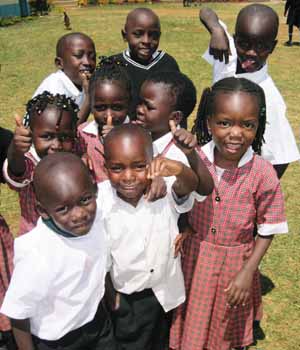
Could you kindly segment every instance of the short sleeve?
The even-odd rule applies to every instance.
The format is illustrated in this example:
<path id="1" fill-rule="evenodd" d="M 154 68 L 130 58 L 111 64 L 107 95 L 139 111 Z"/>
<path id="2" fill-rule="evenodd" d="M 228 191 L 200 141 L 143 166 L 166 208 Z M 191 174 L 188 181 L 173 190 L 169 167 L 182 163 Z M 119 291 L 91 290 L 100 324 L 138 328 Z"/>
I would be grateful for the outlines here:
<path id="1" fill-rule="evenodd" d="M 11 318 L 22 319 L 33 317 L 36 313 L 37 306 L 46 296 L 51 286 L 50 279 L 45 268 L 45 264 L 37 252 L 31 249 L 26 249 L 19 240 L 24 237 L 20 237 L 20 239 L 16 239 L 14 249 L 15 253 L 14 260 L 14 271 L 1 308 L 1 313 L 2 313 Z"/>
<path id="2" fill-rule="evenodd" d="M 284 201 L 283 194 L 281 189 L 279 180 L 273 168 L 269 172 L 267 168 L 266 171 L 262 177 L 262 180 L 258 189 L 256 201 L 257 209 L 257 226 L 259 235 L 263 236 L 267 236 L 275 234 L 286 233 L 288 232 L 288 228 L 285 214 L 284 209 Z"/>

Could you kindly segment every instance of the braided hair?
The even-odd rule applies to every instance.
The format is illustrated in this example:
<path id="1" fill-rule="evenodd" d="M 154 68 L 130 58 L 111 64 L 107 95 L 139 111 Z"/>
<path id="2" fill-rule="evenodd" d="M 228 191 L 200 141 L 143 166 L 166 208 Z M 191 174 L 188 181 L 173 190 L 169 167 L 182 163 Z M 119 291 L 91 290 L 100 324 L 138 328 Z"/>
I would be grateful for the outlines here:
<path id="1" fill-rule="evenodd" d="M 126 64 L 121 61 L 115 56 L 110 57 L 100 56 L 99 58 L 100 60 L 93 74 L 90 79 L 89 84 L 89 92 L 90 96 L 94 96 L 96 86 L 104 82 L 117 82 L 123 86 L 128 94 L 130 101 L 131 97 L 131 89 L 132 89 L 130 80 L 127 73 L 125 69 Z"/>
<path id="2" fill-rule="evenodd" d="M 186 125 L 186 120 L 192 112 L 196 104 L 196 89 L 193 83 L 189 78 L 189 77 L 180 72 L 174 71 L 172 72 L 157 72 L 152 74 L 148 76 L 146 80 L 147 82 L 160 83 L 166 85 L 175 101 L 174 108 L 175 112 L 177 110 L 182 112 L 183 116 L 183 121 Z"/>
<path id="3" fill-rule="evenodd" d="M 208 118 L 214 114 L 215 100 L 216 96 L 221 93 L 230 94 L 237 92 L 245 92 L 257 97 L 259 108 L 259 123 L 255 138 L 252 144 L 252 148 L 256 153 L 261 154 L 261 150 L 264 139 L 263 137 L 266 123 L 266 108 L 265 95 L 263 90 L 260 86 L 253 82 L 244 78 L 229 77 L 216 82 L 211 88 L 204 89 L 198 108 L 197 114 L 192 131 L 197 136 L 198 142 L 201 146 L 207 143 L 213 138 L 209 132 L 207 122 Z"/>
<path id="4" fill-rule="evenodd" d="M 62 117 L 62 112 L 66 111 L 70 112 L 72 119 L 72 128 L 76 128 L 77 123 L 78 119 L 77 114 L 79 110 L 78 106 L 73 99 L 64 95 L 58 94 L 54 95 L 47 91 L 44 92 L 34 97 L 33 99 L 29 100 L 26 106 L 26 112 L 23 123 L 25 127 L 31 126 L 34 119 L 41 116 L 46 108 L 50 107 L 54 107 L 60 111 L 60 116 L 57 122 L 58 127 Z"/>

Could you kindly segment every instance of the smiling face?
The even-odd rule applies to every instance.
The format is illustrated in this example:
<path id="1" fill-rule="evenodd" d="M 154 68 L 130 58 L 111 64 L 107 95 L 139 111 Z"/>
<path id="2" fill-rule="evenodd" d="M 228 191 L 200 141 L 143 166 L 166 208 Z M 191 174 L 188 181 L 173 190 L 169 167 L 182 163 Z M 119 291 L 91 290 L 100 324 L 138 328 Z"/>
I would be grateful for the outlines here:
<path id="1" fill-rule="evenodd" d="M 273 51 L 276 45 L 277 41 L 275 40 L 276 36 L 276 25 L 272 19 L 267 18 L 262 18 L 262 16 L 255 15 L 249 16 L 243 15 L 238 21 L 236 25 L 236 32 L 234 36 L 234 40 L 240 65 L 242 71 L 250 73 L 260 70 L 265 64 L 268 57 Z"/>
<path id="2" fill-rule="evenodd" d="M 95 69 L 96 63 L 96 54 L 94 45 L 93 41 L 89 38 L 85 36 L 81 35 L 76 35 L 68 37 L 64 42 L 64 45 L 59 57 L 55 60 L 57 67 L 64 71 L 64 72 L 70 79 L 73 83 L 79 87 L 83 86 L 82 85 L 82 74 L 86 74 L 88 75 L 92 74 Z"/>
<path id="3" fill-rule="evenodd" d="M 59 228 L 72 234 L 77 236 L 81 236 L 88 233 L 94 221 L 96 213 L 96 187 L 92 182 L 91 178 L 87 170 L 78 157 L 78 164 L 64 164 L 62 172 L 60 165 L 56 163 L 55 174 L 50 169 L 47 175 L 44 172 L 43 179 L 39 181 L 39 185 L 35 184 L 39 201 L 38 207 L 42 217 L 46 219 L 51 218 Z M 38 187 L 42 187 L 41 191 Z"/>
<path id="4" fill-rule="evenodd" d="M 123 123 L 128 113 L 129 105 L 129 98 L 128 93 L 126 89 L 122 84 L 112 81 L 101 81 L 97 83 L 91 102 L 92 115 L 93 113 L 95 120 L 101 129 L 107 122 L 108 115 L 112 116 L 113 124 L 114 126 L 119 125 Z"/>
<path id="5" fill-rule="evenodd" d="M 159 43 L 161 33 L 160 30 L 160 25 L 158 17 L 150 10 L 146 9 L 136 9 L 129 14 L 124 30 L 122 32 L 123 39 L 127 42 L 129 47 L 131 56 L 133 60 L 142 64 L 147 64 L 151 62 L 153 53 L 157 50 Z"/>
<path id="6" fill-rule="evenodd" d="M 247 150 L 252 144 L 255 138 L 258 127 L 258 121 L 259 109 L 257 97 L 244 92 L 226 93 L 219 92 L 214 99 L 214 108 L 213 115 L 208 118 L 208 125 L 213 139 L 216 145 L 215 152 L 215 163 L 220 167 L 226 169 L 236 167 L 240 160 Z"/>
<path id="7" fill-rule="evenodd" d="M 174 99 L 171 95 L 169 90 L 167 86 L 162 83 L 155 83 L 150 81 L 146 81 L 141 87 L 140 96 L 140 101 L 137 107 L 137 115 L 138 123 L 144 127 L 151 132 L 153 141 L 164 135 L 170 131 L 169 122 L 170 119 L 173 119 L 174 115 L 175 103 Z"/>
<path id="8" fill-rule="evenodd" d="M 141 134 L 139 135 L 117 135 L 105 145 L 106 162 L 106 166 L 109 179 L 112 185 L 116 190 L 119 197 L 130 204 L 136 206 L 141 198 L 150 182 L 147 178 L 148 166 L 152 159 L 152 147 L 151 140 L 147 139 Z"/>
<path id="9" fill-rule="evenodd" d="M 72 152 L 75 135 L 75 130 L 71 112 L 58 109 L 53 106 L 48 106 L 40 115 L 36 115 L 31 123 L 32 137 L 32 142 L 39 157 L 42 158 L 49 154 L 63 151 L 68 152 Z"/>

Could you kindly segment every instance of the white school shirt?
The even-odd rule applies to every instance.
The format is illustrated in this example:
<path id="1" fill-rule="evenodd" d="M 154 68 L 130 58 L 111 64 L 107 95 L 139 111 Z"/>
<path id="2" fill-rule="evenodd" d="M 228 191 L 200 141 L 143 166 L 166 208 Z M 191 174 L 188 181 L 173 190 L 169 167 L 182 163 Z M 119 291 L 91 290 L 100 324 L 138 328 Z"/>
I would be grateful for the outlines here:
<path id="1" fill-rule="evenodd" d="M 122 293 L 129 294 L 151 288 L 162 307 L 167 312 L 185 301 L 185 290 L 180 257 L 174 258 L 174 241 L 178 233 L 177 222 L 180 214 L 191 210 L 194 201 L 190 196 L 182 205 L 177 205 L 171 193 L 172 180 L 166 178 L 168 192 L 165 197 L 154 202 L 149 202 L 142 197 L 136 208 L 119 198 L 115 190 L 108 180 L 98 184 L 98 205 L 102 210 L 109 243 L 112 264 L 110 272 L 115 289 Z"/>
<path id="2" fill-rule="evenodd" d="M 9 317 L 16 319 L 30 319 L 31 333 L 40 338 L 47 340 L 56 340 L 73 330 L 79 328 L 93 319 L 104 293 L 104 286 L 107 267 L 107 243 L 100 213 L 97 213 L 94 224 L 88 234 L 80 237 L 66 238 L 54 232 L 39 219 L 36 228 L 26 234 L 15 239 L 14 248 L 14 271 L 0 311 Z"/>
<path id="3" fill-rule="evenodd" d="M 213 66 L 213 83 L 225 78 L 230 77 L 246 78 L 258 84 L 264 90 L 266 101 L 266 105 L 267 121 L 264 136 L 265 142 L 262 147 L 262 157 L 270 162 L 274 165 L 279 164 L 286 164 L 300 159 L 300 155 L 292 129 L 286 116 L 286 105 L 279 91 L 268 73 L 268 67 L 266 63 L 258 72 L 237 74 L 236 71 L 238 58 L 233 38 L 228 32 L 225 24 L 219 21 L 225 30 L 229 41 L 231 53 L 229 57 L 229 63 L 221 62 L 210 55 L 208 50 L 204 53 L 203 57 L 207 62 Z"/>
<path id="4" fill-rule="evenodd" d="M 79 90 L 66 74 L 61 70 L 57 70 L 56 72 L 51 74 L 43 80 L 33 95 L 33 97 L 46 91 L 50 92 L 52 94 L 63 94 L 74 99 L 79 108 L 82 106 L 85 96 L 84 92 Z"/>

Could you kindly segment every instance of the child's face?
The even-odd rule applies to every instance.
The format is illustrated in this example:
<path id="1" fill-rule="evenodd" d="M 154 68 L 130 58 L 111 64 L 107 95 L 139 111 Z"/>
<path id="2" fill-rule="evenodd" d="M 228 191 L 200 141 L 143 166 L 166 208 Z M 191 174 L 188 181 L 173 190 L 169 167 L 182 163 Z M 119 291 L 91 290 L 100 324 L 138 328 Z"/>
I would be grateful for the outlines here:
<path id="1" fill-rule="evenodd" d="M 259 110 L 257 97 L 244 92 L 228 93 L 223 93 L 219 92 L 214 99 L 214 111 L 212 116 L 208 120 L 208 126 L 211 132 L 214 141 L 216 145 L 215 156 L 215 161 L 217 165 L 223 168 L 231 168 L 237 166 L 241 158 L 254 141 L 258 127 L 258 120 Z"/>
<path id="2" fill-rule="evenodd" d="M 154 140 L 164 135 L 170 131 L 169 120 L 172 119 L 174 110 L 174 99 L 171 95 L 168 87 L 162 83 L 146 82 L 141 86 L 140 97 L 140 101 L 137 107 L 137 118 L 140 124 L 152 133 L 152 138 Z"/>
<path id="3" fill-rule="evenodd" d="M 248 21 L 245 19 L 240 21 L 237 25 L 234 37 L 237 53 L 242 69 L 246 72 L 251 73 L 260 70 L 265 64 L 269 54 L 271 54 L 275 47 L 277 42 L 274 37 L 274 29 L 272 23 L 269 21 L 262 22 L 260 18 L 253 16 Z"/>
<path id="4" fill-rule="evenodd" d="M 70 112 L 64 110 L 62 111 L 54 107 L 47 107 L 40 116 L 35 116 L 34 120 L 31 126 L 32 132 L 32 142 L 39 157 L 42 158 L 49 154 L 63 151 L 68 152 L 72 152 L 75 135 L 74 125 L 72 122 L 72 116 Z"/>
<path id="5" fill-rule="evenodd" d="M 92 112 L 97 123 L 101 127 L 107 123 L 107 119 L 109 115 L 112 117 L 113 124 L 114 126 L 119 125 L 123 123 L 128 113 L 129 103 L 129 98 L 128 93 L 124 87 L 120 84 L 113 82 L 108 81 L 106 82 L 102 82 L 95 87 L 94 95 L 92 98 Z"/>
<path id="6" fill-rule="evenodd" d="M 147 153 L 147 146 L 145 140 L 141 137 L 130 138 L 129 136 L 121 136 L 113 140 L 115 142 L 110 142 L 106 162 L 106 166 L 109 179 L 112 185 L 116 190 L 120 198 L 134 206 L 136 206 L 141 197 L 145 193 L 146 189 L 149 184 L 149 180 L 147 178 L 148 166 L 152 159 L 149 150 Z"/>
<path id="7" fill-rule="evenodd" d="M 58 174 L 57 178 L 52 181 L 56 183 L 49 184 L 47 199 L 42 203 L 43 209 L 41 215 L 46 219 L 50 217 L 59 228 L 72 234 L 78 236 L 86 235 L 90 230 L 95 218 L 96 212 L 96 187 L 92 182 L 90 176 L 85 172 L 75 171 L 75 174 Z"/>
<path id="8" fill-rule="evenodd" d="M 147 64 L 151 62 L 153 53 L 157 50 L 159 44 L 160 36 L 160 25 L 158 19 L 154 15 L 147 13 L 142 12 L 137 14 L 136 18 L 131 18 L 126 24 L 125 28 L 122 32 L 123 39 L 127 42 L 130 50 L 131 57 L 136 61 L 142 64 Z"/>
<path id="9" fill-rule="evenodd" d="M 64 72 L 70 79 L 74 84 L 81 87 L 82 85 L 82 74 L 91 75 L 95 69 L 96 63 L 96 54 L 94 44 L 91 39 L 85 37 L 77 36 L 71 38 L 67 41 L 63 51 L 62 57 L 56 58 L 56 63 L 58 67 L 64 71 Z"/>

